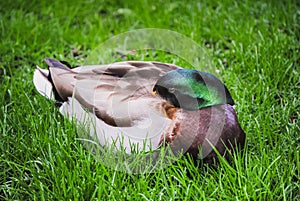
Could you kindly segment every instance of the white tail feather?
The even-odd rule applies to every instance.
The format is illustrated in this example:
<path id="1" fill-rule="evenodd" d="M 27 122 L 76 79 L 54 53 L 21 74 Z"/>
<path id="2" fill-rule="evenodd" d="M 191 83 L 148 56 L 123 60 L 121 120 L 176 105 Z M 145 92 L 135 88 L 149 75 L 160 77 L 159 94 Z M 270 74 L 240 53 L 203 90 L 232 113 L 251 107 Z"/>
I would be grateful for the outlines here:
<path id="1" fill-rule="evenodd" d="M 54 100 L 53 89 L 52 85 L 48 79 L 47 78 L 49 71 L 44 69 L 42 69 L 37 66 L 37 68 L 34 73 L 33 80 L 33 82 L 38 92 L 42 95 L 49 99 Z"/>

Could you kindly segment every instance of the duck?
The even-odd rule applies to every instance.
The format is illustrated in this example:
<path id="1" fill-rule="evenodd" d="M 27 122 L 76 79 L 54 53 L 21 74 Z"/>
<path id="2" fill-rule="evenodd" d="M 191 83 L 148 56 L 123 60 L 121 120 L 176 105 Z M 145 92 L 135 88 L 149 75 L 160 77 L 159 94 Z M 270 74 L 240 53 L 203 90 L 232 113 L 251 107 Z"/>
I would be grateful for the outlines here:
<path id="1" fill-rule="evenodd" d="M 138 150 L 146 152 L 168 146 L 175 153 L 179 152 L 190 156 L 195 160 L 199 160 L 209 164 L 215 164 L 221 156 L 227 159 L 237 147 L 244 148 L 246 135 L 239 123 L 234 107 L 235 103 L 227 87 L 215 76 L 209 73 L 185 68 L 167 63 L 144 61 L 123 61 L 110 64 L 94 65 L 86 65 L 73 68 L 55 59 L 47 58 L 43 60 L 48 64 L 48 70 L 37 67 L 34 72 L 33 81 L 35 87 L 39 93 L 47 98 L 55 101 L 59 107 L 60 113 L 71 120 L 75 119 L 76 123 L 86 128 L 88 137 L 92 137 L 96 143 L 102 146 L 115 146 L 117 150 L 125 150 L 126 154 L 132 154 L 132 144 Z"/>

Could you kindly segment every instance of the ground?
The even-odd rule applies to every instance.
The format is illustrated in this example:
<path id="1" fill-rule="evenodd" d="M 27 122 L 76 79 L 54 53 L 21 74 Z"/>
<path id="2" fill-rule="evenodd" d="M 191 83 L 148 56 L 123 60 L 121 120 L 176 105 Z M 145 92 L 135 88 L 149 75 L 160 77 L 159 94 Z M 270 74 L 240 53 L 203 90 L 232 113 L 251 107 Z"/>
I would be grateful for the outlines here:
<path id="1" fill-rule="evenodd" d="M 19 1 L 12 3 L 0 1 L 0 118 L 0 200 L 7 200 L 195 200 L 299 200 L 300 155 L 299 157 L 300 131 L 299 115 L 300 108 L 299 49 L 300 31 L 300 4 L 296 1 L 205 1 L 201 2 L 177 1 L 168 2 L 162 1 L 99 2 L 95 1 Z M 236 108 L 241 125 L 247 135 L 245 150 L 229 162 L 224 161 L 216 168 L 195 165 L 187 158 L 180 159 L 177 163 L 154 173 L 140 174 L 130 174 L 114 170 L 98 162 L 92 154 L 83 147 L 82 143 L 78 140 L 75 125 L 61 116 L 54 103 L 39 95 L 33 86 L 32 77 L 36 65 L 44 67 L 43 58 L 50 57 L 66 61 L 73 66 L 83 64 L 88 55 L 106 40 L 125 32 L 144 28 L 159 28 L 175 31 L 189 38 L 205 48 L 210 53 L 215 69 L 215 74 L 225 82 L 236 102 Z M 155 60 L 190 67 L 184 59 L 162 51 L 144 51 L 133 52 L 115 52 L 115 60 Z"/>

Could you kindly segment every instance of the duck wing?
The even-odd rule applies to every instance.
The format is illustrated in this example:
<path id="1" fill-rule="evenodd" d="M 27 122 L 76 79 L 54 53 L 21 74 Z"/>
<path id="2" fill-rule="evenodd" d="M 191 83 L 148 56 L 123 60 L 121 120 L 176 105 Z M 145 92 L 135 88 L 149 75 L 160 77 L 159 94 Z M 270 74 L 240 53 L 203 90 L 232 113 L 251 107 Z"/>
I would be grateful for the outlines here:
<path id="1" fill-rule="evenodd" d="M 77 120 L 88 127 L 90 131 L 90 136 L 96 134 L 99 142 L 103 145 L 112 142 L 118 138 L 122 138 L 125 147 L 132 143 L 139 143 L 142 147 L 145 140 L 147 145 L 152 144 L 152 148 L 158 146 L 161 136 L 165 134 L 170 127 L 171 121 L 166 115 L 162 105 L 165 101 L 158 96 L 152 94 L 153 88 L 157 80 L 167 72 L 175 69 L 179 69 L 180 67 L 170 64 L 155 62 L 146 62 L 136 61 L 120 62 L 107 65 L 99 65 L 83 66 L 72 69 L 70 69 L 56 60 L 47 58 L 45 60 L 49 67 L 49 72 L 37 68 L 34 76 L 34 80 L 42 79 L 43 77 L 49 88 L 49 82 L 52 83 L 53 91 L 55 99 L 63 103 L 60 109 L 61 113 L 71 118 L 75 116 Z M 38 90 L 41 94 L 49 96 L 49 89 L 44 92 L 42 86 Z M 39 80 L 34 82 L 38 89 Z M 88 122 L 93 122 L 90 126 Z"/>

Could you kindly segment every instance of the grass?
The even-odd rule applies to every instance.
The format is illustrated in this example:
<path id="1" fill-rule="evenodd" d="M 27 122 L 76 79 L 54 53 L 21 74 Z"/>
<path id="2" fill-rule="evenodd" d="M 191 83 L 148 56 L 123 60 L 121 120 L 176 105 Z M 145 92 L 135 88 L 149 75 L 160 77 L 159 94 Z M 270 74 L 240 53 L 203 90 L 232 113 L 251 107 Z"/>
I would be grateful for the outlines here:
<path id="1" fill-rule="evenodd" d="M 18 1 L 12 3 L 0 1 L 0 99 L 1 103 L 0 118 L 0 200 L 7 200 L 196 200 L 300 200 L 300 153 L 300 126 L 299 122 L 300 100 L 299 59 L 300 25 L 300 2 L 290 0 L 282 1 L 217 1 L 202 3 L 178 1 L 167 2 L 163 1 L 100 2 L 88 1 L 56 1 L 52 3 L 45 1 Z M 32 77 L 35 65 L 46 66 L 41 60 L 47 56 L 67 61 L 73 65 L 84 63 L 84 59 L 103 42 L 115 35 L 140 28 L 161 28 L 176 31 L 204 46 L 209 51 L 222 79 L 228 87 L 237 103 L 237 110 L 240 122 L 247 135 L 247 144 L 242 155 L 238 155 L 229 163 L 223 161 L 218 168 L 196 167 L 186 158 L 181 159 L 175 164 L 152 174 L 135 175 L 116 171 L 98 162 L 77 138 L 75 125 L 60 115 L 54 103 L 37 94 L 32 83 Z M 148 56 L 141 52 L 134 56 L 127 55 L 119 60 L 133 59 L 156 60 L 183 65 L 182 59 L 157 51 Z"/>

